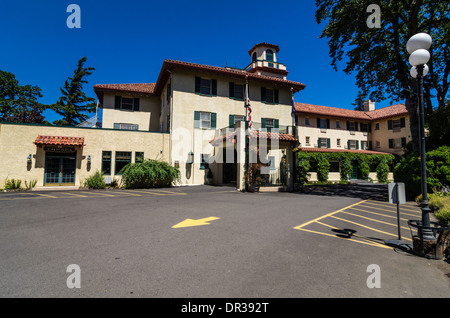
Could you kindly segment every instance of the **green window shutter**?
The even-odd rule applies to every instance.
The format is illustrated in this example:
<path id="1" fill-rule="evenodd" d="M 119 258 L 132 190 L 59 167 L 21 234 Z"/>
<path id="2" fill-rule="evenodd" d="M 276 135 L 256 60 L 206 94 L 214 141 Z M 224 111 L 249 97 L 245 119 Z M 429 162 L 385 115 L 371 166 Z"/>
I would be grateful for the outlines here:
<path id="1" fill-rule="evenodd" d="M 357 122 L 355 122 L 355 131 L 359 131 L 359 127 L 358 129 L 359 123 Z"/>
<path id="2" fill-rule="evenodd" d="M 140 107 L 140 99 L 138 98 L 134 98 L 133 107 L 134 105 L 133 110 L 135 111 L 139 111 Z"/>
<path id="3" fill-rule="evenodd" d="M 229 128 L 234 128 L 234 115 L 229 115 Z"/>
<path id="4" fill-rule="evenodd" d="M 329 137 L 327 140 L 327 148 L 331 148 L 331 145 Z"/>
<path id="5" fill-rule="evenodd" d="M 320 128 L 320 118 L 317 118 L 317 128 Z"/>
<path id="6" fill-rule="evenodd" d="M 404 137 L 401 138 L 401 143 L 402 147 L 405 147 L 406 145 L 406 138 Z"/>
<path id="7" fill-rule="evenodd" d="M 233 99 L 234 95 L 234 84 L 233 82 L 229 82 L 229 97 L 232 97 Z"/>
<path id="8" fill-rule="evenodd" d="M 347 149 L 350 149 L 351 145 L 350 140 L 348 140 L 347 145 Z"/>
<path id="9" fill-rule="evenodd" d="M 199 111 L 195 111 L 194 114 L 194 128 L 200 128 L 200 113 Z"/>
<path id="10" fill-rule="evenodd" d="M 200 93 L 200 86 L 201 78 L 199 77 L 195 77 L 195 93 Z"/>
<path id="11" fill-rule="evenodd" d="M 261 128 L 266 128 L 266 118 L 261 118 Z"/>
<path id="12" fill-rule="evenodd" d="M 321 148 L 321 138 L 318 138 L 318 142 L 317 145 L 318 143 L 318 148 Z"/>
<path id="13" fill-rule="evenodd" d="M 216 129 L 216 124 L 217 114 L 215 113 L 211 113 L 211 129 Z"/>
<path id="14" fill-rule="evenodd" d="M 217 94 L 217 80 L 213 79 L 211 81 L 211 95 L 212 95 L 216 96 Z"/>
<path id="15" fill-rule="evenodd" d="M 355 145 L 356 143 L 356 150 L 359 150 L 359 143 L 356 139 Z"/>
<path id="16" fill-rule="evenodd" d="M 274 103 L 279 103 L 279 91 L 278 89 L 274 89 Z"/>
<path id="17" fill-rule="evenodd" d="M 280 120 L 276 119 L 274 121 L 274 127 L 275 129 L 279 129 L 279 121 Z"/>
<path id="18" fill-rule="evenodd" d="M 365 149 L 364 145 L 364 141 L 361 141 L 361 150 L 365 150 L 364 147 Z"/>
<path id="19" fill-rule="evenodd" d="M 330 127 L 330 119 L 326 119 L 327 128 L 329 129 Z"/>
<path id="20" fill-rule="evenodd" d="M 346 121 L 346 124 L 347 130 L 350 130 L 350 122 L 348 121 Z"/>
<path id="21" fill-rule="evenodd" d="M 392 120 L 388 120 L 388 130 L 392 130 L 393 129 Z"/>
<path id="22" fill-rule="evenodd" d="M 401 123 L 401 128 L 404 128 L 406 126 L 405 123 L 405 118 L 403 117 L 400 119 Z"/>
<path id="23" fill-rule="evenodd" d="M 266 101 L 266 89 L 265 87 L 261 87 L 261 101 Z"/>
<path id="24" fill-rule="evenodd" d="M 389 148 L 394 148 L 394 140 L 393 139 L 389 139 Z"/>
<path id="25" fill-rule="evenodd" d="M 120 109 L 121 107 L 121 96 L 115 96 L 115 109 Z"/>

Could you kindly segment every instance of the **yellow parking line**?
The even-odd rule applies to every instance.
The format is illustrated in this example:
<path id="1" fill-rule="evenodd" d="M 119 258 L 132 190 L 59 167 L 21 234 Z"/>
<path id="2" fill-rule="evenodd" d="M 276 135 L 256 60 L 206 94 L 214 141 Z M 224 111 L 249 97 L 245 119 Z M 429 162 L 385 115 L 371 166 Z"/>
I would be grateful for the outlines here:
<path id="1" fill-rule="evenodd" d="M 381 206 L 388 207 L 396 209 L 396 205 L 394 204 L 387 203 L 383 204 L 377 203 L 373 201 L 368 201 L 365 203 L 373 204 Z M 411 212 L 417 212 L 417 209 L 413 209 L 408 207 L 404 207 L 403 205 L 400 205 L 401 210 L 402 209 L 406 209 Z"/>
<path id="2" fill-rule="evenodd" d="M 365 240 L 369 241 L 371 243 L 368 245 L 372 245 L 385 248 L 391 248 L 387 246 L 377 242 L 374 242 L 370 239 L 363 237 L 360 236 L 356 234 L 352 233 L 351 236 L 354 236 L 359 238 Z M 345 230 L 339 228 L 317 221 L 316 223 L 320 224 L 327 227 L 339 230 L 345 232 Z M 357 241 L 357 242 L 362 243 L 361 241 Z M 364 243 L 368 243 L 369 242 L 364 242 Z"/>
<path id="3" fill-rule="evenodd" d="M 344 211 L 341 211 L 341 213 L 343 213 L 355 216 L 366 219 L 371 221 L 380 223 L 388 225 L 397 227 L 397 224 L 393 224 L 391 223 L 378 220 L 356 214 Z M 400 227 L 408 230 L 410 229 L 402 226 Z"/>
<path id="4" fill-rule="evenodd" d="M 142 193 L 156 195 L 169 195 L 167 194 L 154 192 L 143 190 L 132 190 L 133 192 L 137 192 Z"/>
<path id="5" fill-rule="evenodd" d="M 363 205 L 362 207 L 367 207 L 367 208 L 379 210 L 392 213 L 396 213 L 396 211 L 392 211 L 384 209 L 371 206 L 367 206 Z M 400 213 L 403 215 L 407 215 L 416 217 L 418 215 L 416 214 L 412 214 L 404 212 L 403 213 L 401 209 L 400 208 Z"/>
<path id="6" fill-rule="evenodd" d="M 130 190 L 121 190 L 117 192 L 122 194 L 123 192 L 126 196 L 127 195 L 142 196 L 142 194 L 139 194 L 130 192 Z"/>
<path id="7" fill-rule="evenodd" d="M 59 198 L 54 196 L 43 194 L 34 193 L 32 194 L 38 195 L 43 197 L 54 198 Z"/>
<path id="8" fill-rule="evenodd" d="M 302 228 L 298 228 L 298 230 L 300 230 L 317 234 L 328 236 L 335 238 L 344 240 L 349 241 L 355 242 L 372 246 L 379 247 L 389 248 L 389 247 L 373 243 L 366 242 L 349 238 L 344 238 L 334 235 L 327 233 L 320 232 Z"/>
<path id="9" fill-rule="evenodd" d="M 97 195 L 102 196 L 114 197 L 114 195 L 104 193 L 92 192 L 93 193 L 87 192 L 80 192 L 85 194 L 89 194 L 91 195 L 85 197 L 93 197 Z"/>
<path id="10" fill-rule="evenodd" d="M 359 205 L 360 204 L 368 200 L 364 200 L 359 202 L 343 208 L 341 209 L 330 213 L 322 216 L 313 220 L 309 221 L 298 226 L 294 227 L 294 229 L 300 229 L 312 223 L 327 217 L 331 216 L 344 210 L 353 206 Z"/>
<path id="11" fill-rule="evenodd" d="M 369 211 L 361 209 L 351 207 L 351 208 L 348 209 L 356 210 L 364 212 L 373 214 L 382 216 L 396 219 L 398 218 L 396 216 L 392 216 L 379 213 Z M 407 221 L 408 221 L 408 219 L 400 218 L 400 220 Z"/>
<path id="12" fill-rule="evenodd" d="M 86 197 L 88 196 L 78 194 L 70 193 L 65 193 L 63 194 L 72 195 L 78 197 Z"/>
<path id="13" fill-rule="evenodd" d="M 348 220 L 337 217 L 333 215 L 332 217 L 336 219 L 338 219 L 342 221 L 354 224 L 371 230 L 382 233 L 396 237 L 398 237 L 398 234 L 394 234 L 379 230 L 362 224 Z M 411 241 L 411 239 L 405 238 L 403 239 Z"/>

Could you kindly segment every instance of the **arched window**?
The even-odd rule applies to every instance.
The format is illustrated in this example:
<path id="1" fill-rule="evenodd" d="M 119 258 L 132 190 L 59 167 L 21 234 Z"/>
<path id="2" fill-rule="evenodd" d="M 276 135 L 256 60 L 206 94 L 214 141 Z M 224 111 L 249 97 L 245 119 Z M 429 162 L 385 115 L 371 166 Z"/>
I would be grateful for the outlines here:
<path id="1" fill-rule="evenodd" d="M 272 62 L 274 61 L 274 55 L 272 50 L 271 49 L 267 49 L 269 50 L 266 50 L 266 60 Z M 273 63 L 269 63 L 269 67 L 273 67 Z"/>
<path id="2" fill-rule="evenodd" d="M 256 52 L 255 51 L 252 55 L 252 63 L 256 62 L 257 58 Z"/>

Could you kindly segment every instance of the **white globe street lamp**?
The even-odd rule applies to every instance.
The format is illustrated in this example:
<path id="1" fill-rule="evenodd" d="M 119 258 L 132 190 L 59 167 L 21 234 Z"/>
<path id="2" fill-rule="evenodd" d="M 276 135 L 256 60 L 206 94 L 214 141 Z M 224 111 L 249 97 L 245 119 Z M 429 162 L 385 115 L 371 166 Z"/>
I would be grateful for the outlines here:
<path id="1" fill-rule="evenodd" d="M 409 62 L 412 66 L 410 73 L 412 77 L 418 79 L 418 99 L 420 122 L 419 120 L 420 127 L 419 127 L 421 143 L 420 144 L 421 170 L 422 200 L 421 205 L 422 214 L 421 227 L 418 232 L 420 238 L 422 242 L 422 249 L 421 253 L 425 253 L 423 249 L 423 241 L 437 241 L 430 226 L 430 220 L 429 213 L 431 212 L 427 196 L 427 184 L 426 161 L 425 138 L 425 130 L 423 86 L 423 77 L 428 73 L 429 69 L 426 64 L 430 59 L 430 54 L 428 51 L 432 44 L 432 40 L 431 36 L 425 33 L 420 33 L 411 37 L 408 41 L 406 47 L 408 52 L 410 53 Z"/>

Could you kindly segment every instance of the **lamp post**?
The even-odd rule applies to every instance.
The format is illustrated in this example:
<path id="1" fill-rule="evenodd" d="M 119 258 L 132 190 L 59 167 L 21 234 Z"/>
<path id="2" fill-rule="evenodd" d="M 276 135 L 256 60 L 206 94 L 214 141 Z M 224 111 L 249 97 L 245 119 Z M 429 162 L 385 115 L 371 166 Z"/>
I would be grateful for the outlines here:
<path id="1" fill-rule="evenodd" d="M 432 44 L 432 40 L 431 36 L 425 33 L 419 33 L 410 38 L 407 43 L 407 51 L 411 54 L 409 60 L 412 67 L 410 75 L 418 80 L 418 93 L 419 115 L 420 146 L 421 168 L 421 177 L 422 199 L 421 205 L 422 215 L 422 223 L 423 229 L 418 233 L 422 240 L 432 241 L 436 239 L 430 227 L 430 210 L 427 195 L 427 184 L 426 161 L 425 136 L 424 100 L 423 93 L 423 78 L 428 72 L 428 67 L 426 64 L 430 58 L 430 54 L 428 51 Z"/>

